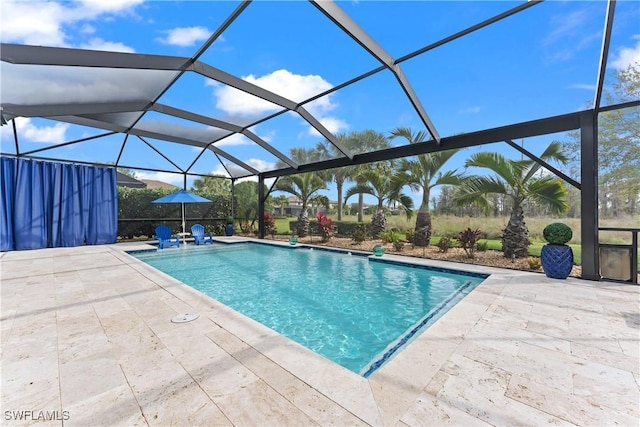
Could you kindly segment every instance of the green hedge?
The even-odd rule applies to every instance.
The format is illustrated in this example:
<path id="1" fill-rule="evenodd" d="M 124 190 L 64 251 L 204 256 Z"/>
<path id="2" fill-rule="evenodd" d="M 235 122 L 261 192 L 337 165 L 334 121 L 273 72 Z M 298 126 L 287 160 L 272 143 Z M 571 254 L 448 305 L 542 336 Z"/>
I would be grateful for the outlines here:
<path id="1" fill-rule="evenodd" d="M 170 226 L 175 233 L 181 230 L 181 204 L 157 204 L 151 202 L 174 191 L 162 189 L 145 189 L 118 187 L 118 236 L 127 239 L 142 236 L 152 237 L 154 233 L 155 227 L 160 224 L 165 224 Z M 200 223 L 209 231 L 219 234 L 224 234 L 224 226 L 226 218 L 230 210 L 230 197 L 196 193 L 210 200 L 214 203 L 185 204 L 187 231 L 194 223 Z"/>

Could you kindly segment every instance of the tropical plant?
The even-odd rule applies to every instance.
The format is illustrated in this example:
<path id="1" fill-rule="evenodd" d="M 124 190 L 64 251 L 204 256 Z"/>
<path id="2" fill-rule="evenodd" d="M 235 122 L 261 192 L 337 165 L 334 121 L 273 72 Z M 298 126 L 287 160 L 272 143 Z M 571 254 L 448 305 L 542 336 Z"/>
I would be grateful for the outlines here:
<path id="1" fill-rule="evenodd" d="M 393 178 L 397 185 L 407 185 L 415 192 L 422 191 L 422 201 L 417 214 L 413 242 L 417 246 L 429 246 L 432 232 L 432 222 L 429 205 L 431 190 L 435 187 L 441 185 L 459 185 L 463 176 L 455 171 L 440 172 L 447 161 L 460 150 L 449 150 L 432 153 L 421 154 L 411 159 L 402 159 Z M 400 127 L 391 131 L 390 140 L 399 137 L 404 138 L 411 144 L 423 143 L 427 139 L 424 131 L 413 133 L 410 128 Z"/>
<path id="2" fill-rule="evenodd" d="M 491 206 L 488 195 L 493 194 L 504 194 L 511 203 L 511 214 L 507 225 L 502 234 L 502 245 L 504 256 L 510 258 L 528 257 L 528 247 L 530 243 L 528 232 L 524 219 L 523 204 L 525 200 L 531 200 L 548 207 L 552 213 L 560 213 L 567 209 L 566 198 L 567 191 L 561 181 L 556 177 L 541 173 L 541 165 L 532 160 L 511 160 L 497 153 L 480 152 L 473 155 L 466 163 L 466 167 L 475 167 L 487 169 L 493 172 L 493 176 L 472 176 L 465 179 L 454 199 L 455 203 L 459 205 L 474 204 L 488 211 Z M 563 152 L 559 143 L 552 142 L 539 157 L 544 161 L 556 161 L 566 165 L 568 158 Z"/>
<path id="3" fill-rule="evenodd" d="M 319 196 L 318 191 L 326 189 L 325 182 L 314 173 L 303 173 L 284 177 L 278 180 L 276 184 L 276 189 L 293 195 L 299 199 L 301 204 L 301 211 L 298 217 L 297 230 L 298 237 L 306 237 L 309 233 L 309 219 L 307 210 L 312 199 L 317 201 L 321 201 L 328 204 L 328 199 L 325 197 L 321 199 L 315 197 Z"/>
<path id="4" fill-rule="evenodd" d="M 325 242 L 329 241 L 334 235 L 336 226 L 334 222 L 323 213 L 319 212 L 316 216 L 316 218 L 320 226 L 322 233 L 322 241 Z"/>
<path id="5" fill-rule="evenodd" d="M 196 193 L 208 196 L 215 195 L 227 195 L 231 193 L 231 180 L 225 177 L 209 176 L 204 176 L 197 179 L 193 182 L 192 188 Z"/>
<path id="6" fill-rule="evenodd" d="M 460 247 L 462 247 L 468 258 L 475 258 L 475 253 L 476 245 L 478 241 L 482 236 L 482 232 L 478 229 L 472 230 L 469 226 L 467 229 L 459 233 L 457 237 Z"/>
<path id="7" fill-rule="evenodd" d="M 450 249 L 453 247 L 453 242 L 451 241 L 451 237 L 447 236 L 442 236 L 436 245 L 439 249 L 440 252 L 445 253 Z"/>
<path id="8" fill-rule="evenodd" d="M 541 263 L 540 258 L 532 257 L 531 257 L 527 259 L 527 262 L 531 270 L 539 270 L 541 267 Z"/>
<path id="9" fill-rule="evenodd" d="M 258 183 L 251 181 L 244 181 L 234 185 L 235 212 L 234 216 L 243 233 L 251 233 L 255 228 L 255 223 L 258 218 Z M 265 204 L 268 209 L 270 202 L 270 197 Z M 265 194 L 267 190 L 266 186 L 264 186 Z"/>
<path id="10" fill-rule="evenodd" d="M 367 169 L 360 172 L 359 176 L 364 182 L 348 189 L 345 195 L 345 203 L 353 194 L 368 194 L 374 196 L 377 201 L 377 207 L 372 217 L 371 226 L 371 232 L 374 237 L 386 230 L 386 223 L 385 206 L 395 205 L 405 214 L 407 218 L 411 218 L 413 211 L 413 200 L 408 196 L 400 192 L 402 185 L 398 185 L 395 181 L 391 179 L 390 174 L 378 169 Z"/>
<path id="11" fill-rule="evenodd" d="M 384 134 L 371 130 L 364 130 L 366 131 L 352 132 L 339 138 L 339 141 L 354 154 L 359 154 L 391 147 L 390 144 Z M 362 172 L 373 167 L 369 164 L 345 167 L 338 171 L 338 175 L 334 174 L 334 178 L 336 184 L 339 189 L 338 193 L 339 203 L 341 202 L 341 195 L 340 190 L 345 181 L 354 181 L 359 185 L 363 185 L 367 182 L 362 176 Z M 363 222 L 364 202 L 364 193 L 358 193 L 358 222 Z M 339 187 L 338 178 L 341 182 Z M 338 219 L 341 220 L 341 215 Z"/>
<path id="12" fill-rule="evenodd" d="M 265 233 L 270 234 L 273 238 L 273 235 L 277 232 L 277 228 L 275 222 L 275 220 L 271 214 L 265 211 L 263 215 L 264 219 L 264 225 Z"/>
<path id="13" fill-rule="evenodd" d="M 352 241 L 353 241 L 357 244 L 359 244 L 363 242 L 366 238 L 366 233 L 364 227 L 364 225 L 360 224 L 358 224 L 355 228 L 351 236 Z"/>
<path id="14" fill-rule="evenodd" d="M 347 166 L 324 171 L 323 178 L 335 182 L 337 195 L 337 220 L 341 222 L 343 213 L 343 192 L 344 184 L 352 179 L 356 172 L 357 168 L 353 166 Z M 317 145 L 315 150 L 319 156 L 319 160 L 327 160 L 345 155 L 335 145 L 326 140 Z M 335 137 L 341 145 L 350 150 L 350 140 L 346 134 L 339 134 Z"/>
<path id="15" fill-rule="evenodd" d="M 476 247 L 476 251 L 480 252 L 484 252 L 488 250 L 488 247 L 489 245 L 487 241 L 478 241 L 476 244 L 475 249 Z"/>
<path id="16" fill-rule="evenodd" d="M 563 245 L 570 241 L 573 236 L 572 231 L 570 227 L 563 223 L 552 223 L 543 228 L 543 236 L 546 241 L 551 244 Z"/>

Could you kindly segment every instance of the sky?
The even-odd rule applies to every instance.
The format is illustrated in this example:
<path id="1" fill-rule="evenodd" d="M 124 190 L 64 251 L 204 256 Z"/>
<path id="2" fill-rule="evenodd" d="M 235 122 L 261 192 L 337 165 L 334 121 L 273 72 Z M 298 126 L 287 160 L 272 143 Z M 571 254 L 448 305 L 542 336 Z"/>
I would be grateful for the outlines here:
<path id="1" fill-rule="evenodd" d="M 594 100 L 606 7 L 605 1 L 547 1 L 509 18 L 399 64 L 436 129 L 442 137 L 582 110 Z M 380 63 L 306 1 L 253 1 L 198 60 L 298 103 L 378 67 Z M 0 33 L 1 42 L 184 57 L 191 57 L 239 5 L 233 1 L 191 1 L 91 0 L 66 2 L 1 0 Z M 399 58 L 518 5 L 523 2 L 491 1 L 341 1 L 336 4 L 393 58 Z M 1 63 L 1 93 L 2 103 L 90 102 L 155 98 L 175 75 L 172 71 L 107 70 L 14 65 Z M 410 127 L 414 132 L 426 130 L 393 74 L 386 70 L 304 106 L 333 135 L 372 129 L 387 136 L 394 127 Z M 247 125 L 282 108 L 195 73 L 187 73 L 164 93 L 158 102 L 198 114 Z M 124 143 L 123 134 L 55 148 L 57 144 L 98 135 L 106 131 L 46 119 L 22 118 L 16 119 L 21 152 L 51 147 L 39 155 L 114 164 Z M 149 144 L 167 155 L 171 163 L 143 141 L 130 136 L 122 151 L 119 165 L 175 170 L 177 166 L 201 174 L 227 174 L 221 162 L 210 151 L 200 156 L 202 149 L 145 138 Z M 607 87 L 614 83 L 610 75 L 640 59 L 640 1 L 618 1 L 607 67 Z M 312 148 L 324 138 L 298 114 L 288 113 L 251 127 L 252 132 L 288 156 L 290 148 Z M 278 159 L 245 136 L 233 134 L 214 145 L 260 171 L 271 170 Z M 192 124 L 157 113 L 147 113 L 137 125 L 140 129 L 157 130 L 195 139 L 209 140 L 222 134 L 219 129 Z M 521 154 L 504 144 L 494 144 L 481 148 L 462 150 L 447 165 L 446 169 L 462 169 L 466 158 L 481 149 L 500 152 L 509 157 L 519 158 Z M 552 139 L 567 139 L 567 135 L 551 135 L 517 141 L 536 154 L 540 154 Z M 136 177 L 182 185 L 182 175 L 164 172 L 136 171 Z M 16 153 L 11 126 L 1 126 L 2 153 Z M 125 124 L 132 118 L 124 114 L 117 117 Z M 325 193 L 335 201 L 333 186 Z M 393 146 L 407 143 L 394 138 Z"/>

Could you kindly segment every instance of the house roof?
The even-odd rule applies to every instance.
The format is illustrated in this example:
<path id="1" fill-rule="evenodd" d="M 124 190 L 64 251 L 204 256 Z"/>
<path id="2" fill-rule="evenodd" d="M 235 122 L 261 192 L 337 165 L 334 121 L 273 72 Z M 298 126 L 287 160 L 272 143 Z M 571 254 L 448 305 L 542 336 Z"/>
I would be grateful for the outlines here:
<path id="1" fill-rule="evenodd" d="M 136 179 L 132 177 L 117 171 L 116 173 L 117 181 L 117 185 L 119 186 L 137 188 L 143 188 L 148 187 L 146 183 Z"/>
<path id="2" fill-rule="evenodd" d="M 146 185 L 146 188 L 153 189 L 161 189 L 176 190 L 180 188 L 180 187 L 164 182 L 156 180 L 146 179 L 142 179 L 144 180 L 140 180 Z"/>

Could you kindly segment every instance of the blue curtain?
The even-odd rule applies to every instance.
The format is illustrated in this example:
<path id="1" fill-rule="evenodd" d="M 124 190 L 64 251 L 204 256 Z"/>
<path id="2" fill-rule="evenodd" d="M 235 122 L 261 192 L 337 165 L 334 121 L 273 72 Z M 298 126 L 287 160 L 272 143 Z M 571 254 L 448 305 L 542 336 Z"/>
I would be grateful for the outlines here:
<path id="1" fill-rule="evenodd" d="M 109 169 L 105 168 L 92 168 L 85 171 L 89 175 L 84 179 L 93 184 L 90 186 L 85 186 L 85 193 L 89 190 L 89 202 L 84 205 L 88 207 L 85 225 L 85 243 L 94 245 L 101 244 L 114 243 L 117 238 L 118 217 L 117 192 L 117 178 L 113 168 Z"/>
<path id="2" fill-rule="evenodd" d="M 115 168 L 105 168 L 36 161 L 2 157 L 2 194 L 0 198 L 0 224 L 1 250 L 23 249 L 115 243 L 117 239 L 117 189 Z"/>
<path id="3" fill-rule="evenodd" d="M 35 249 L 47 247 L 47 238 L 44 201 L 45 201 L 45 189 L 43 178 L 43 162 L 37 162 L 18 160 L 17 165 L 17 175 L 15 191 L 14 216 L 14 230 L 15 248 L 19 250 L 28 249 Z"/>
<path id="4" fill-rule="evenodd" d="M 2 157 L 0 160 L 0 186 L 1 190 L 0 197 L 0 251 L 14 250 L 13 215 L 13 210 L 15 189 L 16 171 L 16 163 L 15 159 Z"/>

